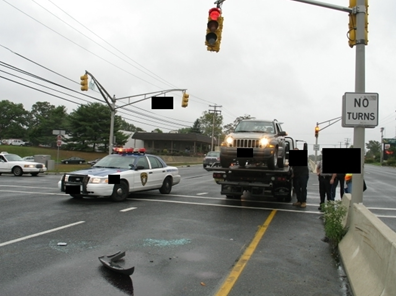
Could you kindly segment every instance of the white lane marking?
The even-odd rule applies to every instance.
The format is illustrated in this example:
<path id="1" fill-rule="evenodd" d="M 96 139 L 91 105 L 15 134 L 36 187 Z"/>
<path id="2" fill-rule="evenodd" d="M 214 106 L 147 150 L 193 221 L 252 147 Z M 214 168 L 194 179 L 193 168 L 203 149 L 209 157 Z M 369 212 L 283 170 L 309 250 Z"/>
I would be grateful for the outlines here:
<path id="1" fill-rule="evenodd" d="M 3 192 L 18 193 L 25 193 L 29 194 L 46 195 L 57 195 L 64 196 L 68 194 L 63 193 L 47 193 L 39 192 L 23 191 L 17 191 L 7 190 Z"/>
<path id="2" fill-rule="evenodd" d="M 169 203 L 186 204 L 192 205 L 211 206 L 220 207 L 231 208 L 244 209 L 265 210 L 275 210 L 285 212 L 301 213 L 322 214 L 324 214 L 320 212 L 303 210 L 291 210 L 272 208 L 261 207 L 241 206 L 230 205 L 214 204 L 203 203 L 191 202 L 186 202 L 167 200 L 147 199 L 133 198 L 133 200 L 140 201 L 152 201 Z"/>
<path id="3" fill-rule="evenodd" d="M 195 195 L 203 195 L 208 194 L 208 192 L 204 192 L 202 193 L 198 193 Z"/>
<path id="4" fill-rule="evenodd" d="M 365 207 L 368 209 L 383 210 L 396 210 L 396 208 L 392 208 L 380 207 Z"/>
<path id="5" fill-rule="evenodd" d="M 41 187 L 43 186 L 38 187 L 34 186 L 20 185 L 0 185 L 0 186 L 4 187 L 19 188 L 31 188 L 46 189 L 58 189 L 55 187 Z"/>
<path id="6" fill-rule="evenodd" d="M 49 230 L 41 232 L 23 237 L 9 241 L 1 243 L 0 242 L 0 247 L 3 246 L 4 246 L 21 241 L 35 237 L 49 233 L 57 231 L 63 229 L 80 224 L 84 223 L 86 221 L 80 221 L 67 225 L 63 226 Z"/>
<path id="7" fill-rule="evenodd" d="M 396 216 L 386 215 L 381 215 L 373 213 L 373 215 L 374 215 L 379 218 L 396 218 Z"/>
<path id="8" fill-rule="evenodd" d="M 126 212 L 132 210 L 137 209 L 137 207 L 130 207 L 132 208 L 128 208 L 121 210 L 119 211 L 121 212 Z"/>

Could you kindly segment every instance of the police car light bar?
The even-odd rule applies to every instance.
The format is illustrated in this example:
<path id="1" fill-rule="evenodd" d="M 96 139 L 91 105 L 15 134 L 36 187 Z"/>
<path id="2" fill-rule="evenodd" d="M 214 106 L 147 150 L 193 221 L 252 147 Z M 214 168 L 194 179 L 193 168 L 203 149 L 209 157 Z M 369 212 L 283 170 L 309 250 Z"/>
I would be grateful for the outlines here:
<path id="1" fill-rule="evenodd" d="M 145 148 L 130 148 L 114 147 L 113 149 L 113 153 L 120 154 L 145 154 L 146 150 Z"/>

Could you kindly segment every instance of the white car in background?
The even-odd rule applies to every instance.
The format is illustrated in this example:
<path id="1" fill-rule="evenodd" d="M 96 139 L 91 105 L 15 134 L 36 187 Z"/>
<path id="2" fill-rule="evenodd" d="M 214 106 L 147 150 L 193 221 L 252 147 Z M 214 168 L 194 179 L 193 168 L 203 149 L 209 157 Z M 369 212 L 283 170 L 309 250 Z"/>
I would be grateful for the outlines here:
<path id="1" fill-rule="evenodd" d="M 22 159 L 26 161 L 30 161 L 34 162 L 34 156 L 26 156 L 22 158 Z"/>
<path id="2" fill-rule="evenodd" d="M 9 144 L 15 146 L 24 146 L 25 144 L 25 142 L 21 140 L 15 139 L 16 140 L 12 140 Z"/>
<path id="3" fill-rule="evenodd" d="M 43 173 L 47 171 L 47 169 L 45 165 L 41 163 L 29 161 L 26 161 L 19 156 L 15 154 L 11 154 L 7 152 L 0 152 L 0 175 L 3 173 L 11 173 L 15 176 L 21 176 L 24 174 L 31 174 L 32 176 L 36 176 L 40 173 Z"/>

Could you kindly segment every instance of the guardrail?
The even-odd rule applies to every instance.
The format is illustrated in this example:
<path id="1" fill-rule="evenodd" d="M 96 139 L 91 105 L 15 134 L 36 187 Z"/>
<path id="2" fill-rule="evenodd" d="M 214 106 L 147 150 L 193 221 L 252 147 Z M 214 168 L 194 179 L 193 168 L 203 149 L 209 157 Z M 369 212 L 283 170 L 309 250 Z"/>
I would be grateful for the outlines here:
<path id="1" fill-rule="evenodd" d="M 343 205 L 348 206 L 347 218 L 344 220 L 344 224 L 348 225 L 348 229 L 347 233 L 339 244 L 339 252 L 352 289 L 353 294 L 359 296 L 396 296 L 396 233 L 387 226 L 366 208 L 364 205 L 355 203 L 351 206 L 351 195 L 346 193 L 343 197 Z"/>

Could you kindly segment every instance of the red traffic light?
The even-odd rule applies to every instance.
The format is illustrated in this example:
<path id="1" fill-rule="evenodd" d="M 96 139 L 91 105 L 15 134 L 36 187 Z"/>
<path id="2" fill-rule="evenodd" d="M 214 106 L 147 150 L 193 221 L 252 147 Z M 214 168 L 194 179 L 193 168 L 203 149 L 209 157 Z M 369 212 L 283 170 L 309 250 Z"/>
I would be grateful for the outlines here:
<path id="1" fill-rule="evenodd" d="M 220 9 L 216 8 L 211 8 L 209 11 L 209 18 L 212 20 L 218 20 L 218 19 L 221 14 L 221 13 Z"/>

